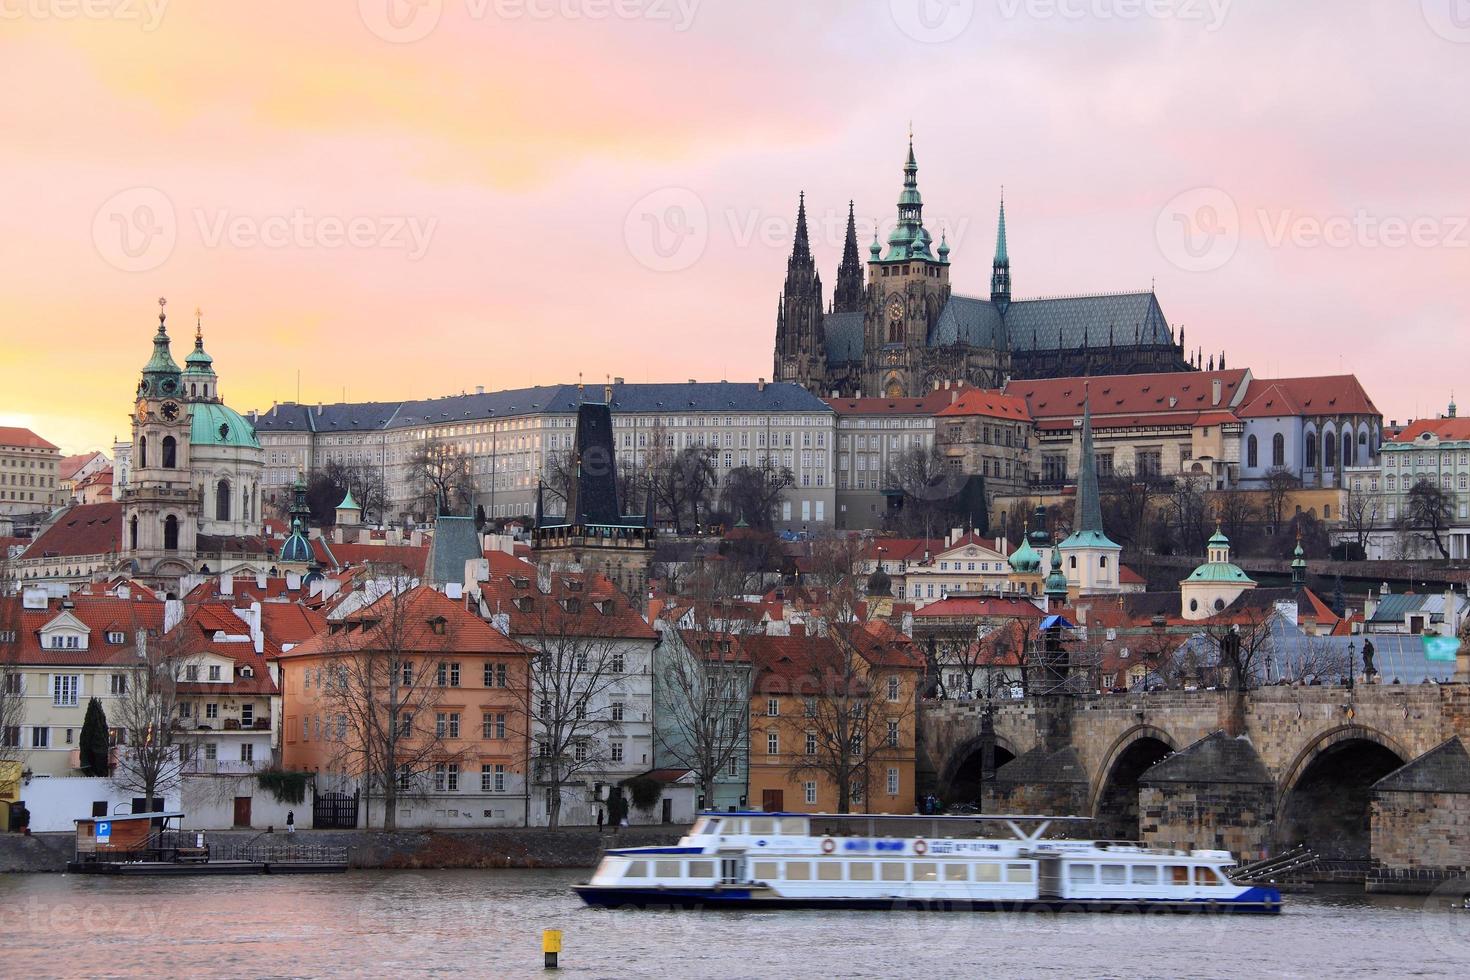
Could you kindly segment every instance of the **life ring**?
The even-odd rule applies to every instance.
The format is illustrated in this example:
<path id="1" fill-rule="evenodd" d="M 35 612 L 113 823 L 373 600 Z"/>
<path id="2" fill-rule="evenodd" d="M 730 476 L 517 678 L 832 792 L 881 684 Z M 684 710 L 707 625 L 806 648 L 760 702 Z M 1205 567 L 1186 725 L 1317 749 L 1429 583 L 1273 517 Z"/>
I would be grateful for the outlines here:
<path id="1" fill-rule="evenodd" d="M 928 847 L 927 843 L 922 839 L 915 839 L 913 846 L 913 850 L 916 855 L 923 855 L 927 853 Z"/>
<path id="2" fill-rule="evenodd" d="M 836 848 L 835 842 L 830 838 L 825 838 L 821 844 L 821 849 L 824 854 L 830 854 L 834 852 Z"/>

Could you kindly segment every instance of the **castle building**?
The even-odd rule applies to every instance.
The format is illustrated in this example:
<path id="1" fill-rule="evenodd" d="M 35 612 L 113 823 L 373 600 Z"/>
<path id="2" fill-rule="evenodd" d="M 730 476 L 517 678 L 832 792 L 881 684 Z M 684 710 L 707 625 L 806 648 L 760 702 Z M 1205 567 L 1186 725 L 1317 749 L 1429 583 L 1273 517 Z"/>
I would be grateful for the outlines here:
<path id="1" fill-rule="evenodd" d="M 831 304 L 824 312 L 822 283 L 810 249 L 804 194 L 800 197 L 794 243 L 778 308 L 774 364 L 775 380 L 795 382 L 820 395 L 918 397 L 945 381 L 965 381 L 982 388 L 999 388 L 1010 378 L 1037 378 L 1191 370 L 1179 336 L 1177 341 L 1152 291 L 1013 301 L 1004 199 L 1001 203 L 989 298 L 970 297 L 952 294 L 950 248 L 942 232 L 937 246 L 925 225 L 914 150 L 910 139 L 896 224 L 884 248 L 875 238 L 869 249 L 865 281 L 859 257 L 854 212 L 851 203 L 842 259 Z"/>

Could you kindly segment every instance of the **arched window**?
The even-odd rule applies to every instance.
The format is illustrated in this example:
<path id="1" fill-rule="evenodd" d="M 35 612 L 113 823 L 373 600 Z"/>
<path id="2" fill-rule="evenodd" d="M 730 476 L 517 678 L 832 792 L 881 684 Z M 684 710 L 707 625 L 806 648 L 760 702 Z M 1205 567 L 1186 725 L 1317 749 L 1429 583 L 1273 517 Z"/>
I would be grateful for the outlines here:
<path id="1" fill-rule="evenodd" d="M 178 550 L 178 539 L 179 533 L 177 516 L 169 515 L 164 519 L 164 549 L 170 551 Z"/>
<path id="2" fill-rule="evenodd" d="M 216 521 L 227 521 L 231 519 L 231 488 L 228 481 L 223 479 L 218 482 L 216 490 Z"/>
<path id="3" fill-rule="evenodd" d="M 1335 468 L 1336 464 L 1336 439 L 1330 436 L 1324 436 L 1323 444 L 1324 454 L 1324 468 L 1329 469 Z"/>
<path id="4" fill-rule="evenodd" d="M 140 436 L 139 441 L 139 451 L 137 463 L 137 468 L 146 468 L 148 464 L 147 459 L 147 441 L 146 436 Z"/>
<path id="5" fill-rule="evenodd" d="M 1306 437 L 1306 448 L 1305 467 L 1308 469 L 1315 469 L 1319 464 L 1317 448 L 1318 442 L 1316 433 L 1308 433 Z"/>
<path id="6" fill-rule="evenodd" d="M 1258 468 L 1259 464 L 1258 459 L 1258 438 L 1253 434 L 1248 437 L 1247 450 L 1247 467 L 1253 469 Z"/>
<path id="7" fill-rule="evenodd" d="M 165 468 L 175 468 L 177 464 L 176 455 L 176 442 L 173 436 L 168 436 L 164 438 L 162 446 L 162 460 L 161 465 Z"/>
<path id="8" fill-rule="evenodd" d="M 1283 433 L 1276 433 L 1273 437 L 1272 449 L 1273 467 L 1284 467 L 1286 464 L 1285 451 L 1285 442 Z"/>
<path id="9" fill-rule="evenodd" d="M 1343 437 L 1343 443 L 1342 462 L 1344 466 L 1350 466 L 1354 465 L 1354 460 L 1353 456 L 1354 444 L 1351 432 L 1344 432 Z"/>
<path id="10" fill-rule="evenodd" d="M 129 526 L 130 536 L 130 548 L 134 550 L 138 549 L 138 519 L 135 514 L 130 520 Z"/>

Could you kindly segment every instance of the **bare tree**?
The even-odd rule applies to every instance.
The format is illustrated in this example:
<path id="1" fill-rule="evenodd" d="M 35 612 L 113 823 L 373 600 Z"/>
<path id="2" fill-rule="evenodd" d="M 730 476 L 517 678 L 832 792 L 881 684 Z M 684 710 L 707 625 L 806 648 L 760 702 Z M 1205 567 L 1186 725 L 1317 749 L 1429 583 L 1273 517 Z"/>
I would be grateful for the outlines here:
<path id="1" fill-rule="evenodd" d="M 1264 479 L 1265 491 L 1264 516 L 1268 526 L 1273 534 L 1278 532 L 1283 521 L 1286 506 L 1292 494 L 1301 487 L 1301 480 L 1285 467 L 1276 467 L 1266 473 Z"/>
<path id="2" fill-rule="evenodd" d="M 660 446 L 650 453 L 648 478 L 651 483 L 656 502 L 673 523 L 679 533 L 699 525 L 701 512 L 707 510 L 719 480 L 714 469 L 715 450 L 699 446 L 691 446 L 674 452 Z"/>
<path id="3" fill-rule="evenodd" d="M 197 671 L 200 653 L 200 634 L 185 625 L 187 617 L 178 624 L 159 633 L 134 625 L 135 658 L 122 673 L 109 721 L 125 733 L 125 740 L 112 773 L 112 781 L 118 788 L 142 795 L 147 806 L 176 786 L 190 759 L 193 743 L 177 720 L 180 700 L 180 685 L 192 682 L 191 668 Z"/>
<path id="4" fill-rule="evenodd" d="M 776 466 L 769 457 L 762 457 L 757 464 L 735 468 L 727 474 L 721 494 L 721 505 L 735 524 L 742 520 L 751 526 L 760 529 L 771 529 L 784 492 L 795 484 L 795 476 L 789 468 Z"/>
<path id="5" fill-rule="evenodd" d="M 1241 549 L 1245 543 L 1247 533 L 1260 518 L 1248 494 L 1240 491 L 1226 491 L 1216 496 L 1215 501 L 1216 515 L 1222 529 L 1236 549 Z"/>
<path id="6" fill-rule="evenodd" d="M 1274 613 L 1271 609 L 1249 606 L 1225 620 L 1207 626 L 1204 635 L 1216 655 L 1219 673 L 1215 680 L 1216 684 L 1238 692 L 1245 692 L 1258 685 L 1266 676 L 1276 648 L 1272 631 Z"/>
<path id="7" fill-rule="evenodd" d="M 324 465 L 317 475 L 325 480 L 327 486 L 320 489 L 326 515 L 334 520 L 336 507 L 349 491 L 361 509 L 361 518 L 364 523 L 382 521 L 386 516 L 388 504 L 387 491 L 382 469 L 378 466 L 358 463 L 346 464 L 331 460 Z M 308 492 L 309 500 L 318 488 L 315 477 Z M 317 502 L 313 499 L 313 512 L 317 512 Z"/>
<path id="8" fill-rule="evenodd" d="M 1171 514 L 1179 540 L 1180 547 L 1188 554 L 1203 554 L 1210 532 L 1210 513 L 1205 493 L 1209 486 L 1208 478 L 1197 474 L 1182 474 L 1175 480 L 1169 499 Z"/>
<path id="9" fill-rule="evenodd" d="M 963 480 L 947 466 L 944 458 L 935 447 L 915 447 L 894 457 L 884 478 L 886 491 L 901 495 L 901 508 L 889 518 L 890 531 L 929 538 L 948 528 L 952 518 L 958 511 L 958 496 Z"/>
<path id="10" fill-rule="evenodd" d="M 610 699 L 629 669 L 630 644 L 611 624 L 617 619 L 595 611 L 593 604 L 623 600 L 584 594 L 586 580 L 580 576 L 562 576 L 542 570 L 539 594 L 529 598 L 516 627 L 516 638 L 533 651 L 524 717 L 528 724 L 528 750 L 535 755 L 529 766 L 536 782 L 545 788 L 549 828 L 560 826 L 563 789 L 578 783 L 583 775 L 607 769 L 612 763 L 609 738 L 622 732 L 621 719 Z"/>
<path id="11" fill-rule="evenodd" d="M 655 700 L 662 724 L 655 726 L 655 757 L 670 760 L 694 773 L 705 806 L 714 806 L 716 782 L 732 765 L 746 759 L 749 739 L 749 708 L 754 679 L 752 659 L 742 647 L 738 635 L 729 630 L 729 620 L 706 619 L 702 624 L 714 627 L 678 632 L 669 630 L 655 654 Z"/>
<path id="12" fill-rule="evenodd" d="M 419 497 L 416 503 L 420 513 L 427 515 L 466 513 L 472 508 L 476 492 L 476 485 L 470 457 L 461 453 L 454 441 L 429 438 L 421 441 L 412 448 L 407 461 L 406 476 L 409 485 L 419 488 Z"/>
<path id="13" fill-rule="evenodd" d="M 1100 481 L 1100 495 L 1105 525 L 1118 541 L 1136 555 L 1152 554 L 1157 550 L 1160 534 L 1165 524 L 1159 519 L 1160 498 L 1168 492 L 1167 484 L 1155 476 L 1135 474 L 1125 467 L 1119 467 L 1108 477 Z"/>
<path id="14" fill-rule="evenodd" d="M 394 830 L 400 801 L 426 796 L 431 772 L 460 758 L 452 744 L 460 735 L 438 709 L 460 666 L 448 658 L 457 645 L 458 629 L 446 617 L 431 617 L 422 608 L 433 590 L 412 587 L 406 573 L 399 572 L 386 593 L 369 606 L 333 624 L 323 643 L 324 664 L 318 699 L 325 711 L 322 738 L 335 743 L 333 761 L 338 771 L 356 779 L 363 789 L 369 822 L 374 793 L 383 801 L 383 829 Z"/>
<path id="15" fill-rule="evenodd" d="M 1342 523 L 1347 529 L 1358 550 L 1358 556 L 1366 556 L 1367 546 L 1379 522 L 1380 510 L 1380 498 L 1378 494 L 1355 489 L 1349 491 L 1342 515 Z"/>
<path id="16" fill-rule="evenodd" d="M 1278 658 L 1277 676 L 1266 679 L 1289 684 L 1334 683 L 1346 678 L 1352 669 L 1346 649 L 1333 645 L 1327 637 L 1307 637 L 1301 642 Z"/>
<path id="17" fill-rule="evenodd" d="M 1429 478 L 1421 478 L 1409 489 L 1402 520 L 1403 526 L 1423 541 L 1432 545 L 1438 552 L 1442 560 L 1449 561 L 1450 554 L 1443 536 L 1453 521 L 1453 499 L 1451 494 Z"/>

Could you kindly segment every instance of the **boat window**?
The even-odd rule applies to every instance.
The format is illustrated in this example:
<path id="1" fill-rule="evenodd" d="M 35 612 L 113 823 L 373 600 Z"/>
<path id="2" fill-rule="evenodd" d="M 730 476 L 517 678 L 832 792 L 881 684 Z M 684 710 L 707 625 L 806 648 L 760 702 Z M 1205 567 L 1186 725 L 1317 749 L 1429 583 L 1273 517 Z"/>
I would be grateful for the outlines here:
<path id="1" fill-rule="evenodd" d="M 747 821 L 746 833 L 753 835 L 768 835 L 773 833 L 775 825 L 775 821 L 770 818 L 752 818 Z"/>
<path id="2" fill-rule="evenodd" d="M 933 882 L 938 880 L 938 865 L 930 862 L 915 863 L 912 867 L 912 880 L 916 882 Z"/>
<path id="3" fill-rule="evenodd" d="M 1029 864 L 1007 864 L 1007 881 L 1010 883 L 1029 883 L 1033 881 L 1033 867 Z"/>
<path id="4" fill-rule="evenodd" d="M 811 865 L 807 862 L 798 862 L 788 861 L 786 864 L 786 879 L 793 881 L 803 881 L 810 880 L 811 876 Z"/>
<path id="5" fill-rule="evenodd" d="M 969 880 L 968 870 L 968 866 L 964 864 L 954 862 L 945 864 L 945 880 L 955 882 L 964 882 Z"/>
<path id="6" fill-rule="evenodd" d="M 807 836 L 807 826 L 806 822 L 803 818 L 795 817 L 780 818 L 780 834 L 790 836 Z"/>
<path id="7" fill-rule="evenodd" d="M 840 861 L 834 860 L 826 860 L 817 862 L 817 876 L 819 880 L 828 881 L 838 881 L 842 880 L 842 866 Z"/>
<path id="8" fill-rule="evenodd" d="M 756 879 L 761 880 L 769 880 L 778 879 L 779 875 L 777 863 L 773 861 L 759 861 L 754 863 L 753 868 L 753 874 Z"/>
<path id="9" fill-rule="evenodd" d="M 643 878 L 647 877 L 647 862 L 643 861 L 633 861 L 629 865 L 624 877 L 629 878 Z"/>
<path id="10" fill-rule="evenodd" d="M 744 831 L 744 826 L 743 821 L 735 819 L 728 819 L 723 822 L 723 828 L 717 827 L 712 828 L 712 832 L 717 831 L 726 835 L 741 835 Z"/>
<path id="11" fill-rule="evenodd" d="M 852 881 L 870 881 L 874 880 L 874 871 L 872 862 L 853 862 L 848 865 L 848 879 Z"/>
<path id="12" fill-rule="evenodd" d="M 1071 864 L 1069 868 L 1069 879 L 1072 884 L 1093 884 L 1096 880 L 1096 866 L 1088 864 Z"/>
<path id="13" fill-rule="evenodd" d="M 1103 885 L 1122 885 L 1127 883 L 1126 867 L 1122 865 L 1101 865 L 1100 880 Z"/>
<path id="14" fill-rule="evenodd" d="M 1189 885 L 1189 869 L 1185 866 L 1168 866 L 1166 872 L 1168 878 L 1171 884 L 1176 885 Z"/>
<path id="15" fill-rule="evenodd" d="M 1158 867 L 1150 865 L 1132 866 L 1132 883 L 1138 885 L 1156 885 L 1158 881 Z"/>
<path id="16" fill-rule="evenodd" d="M 671 860 L 661 860 L 655 862 L 655 876 L 659 878 L 677 878 L 682 877 L 682 862 Z"/>
<path id="17" fill-rule="evenodd" d="M 1215 870 L 1207 867 L 1195 867 L 1195 884 L 1199 886 L 1219 886 L 1223 883 Z"/>
<path id="18" fill-rule="evenodd" d="M 690 878 L 714 878 L 714 863 L 711 861 L 692 861 L 688 867 L 688 873 Z"/>
<path id="19" fill-rule="evenodd" d="M 881 877 L 883 881 L 906 881 L 905 865 L 898 862 L 881 862 Z"/>
<path id="20" fill-rule="evenodd" d="M 980 863 L 975 865 L 975 880 L 978 882 L 1000 882 L 1000 865 L 993 863 Z"/>

